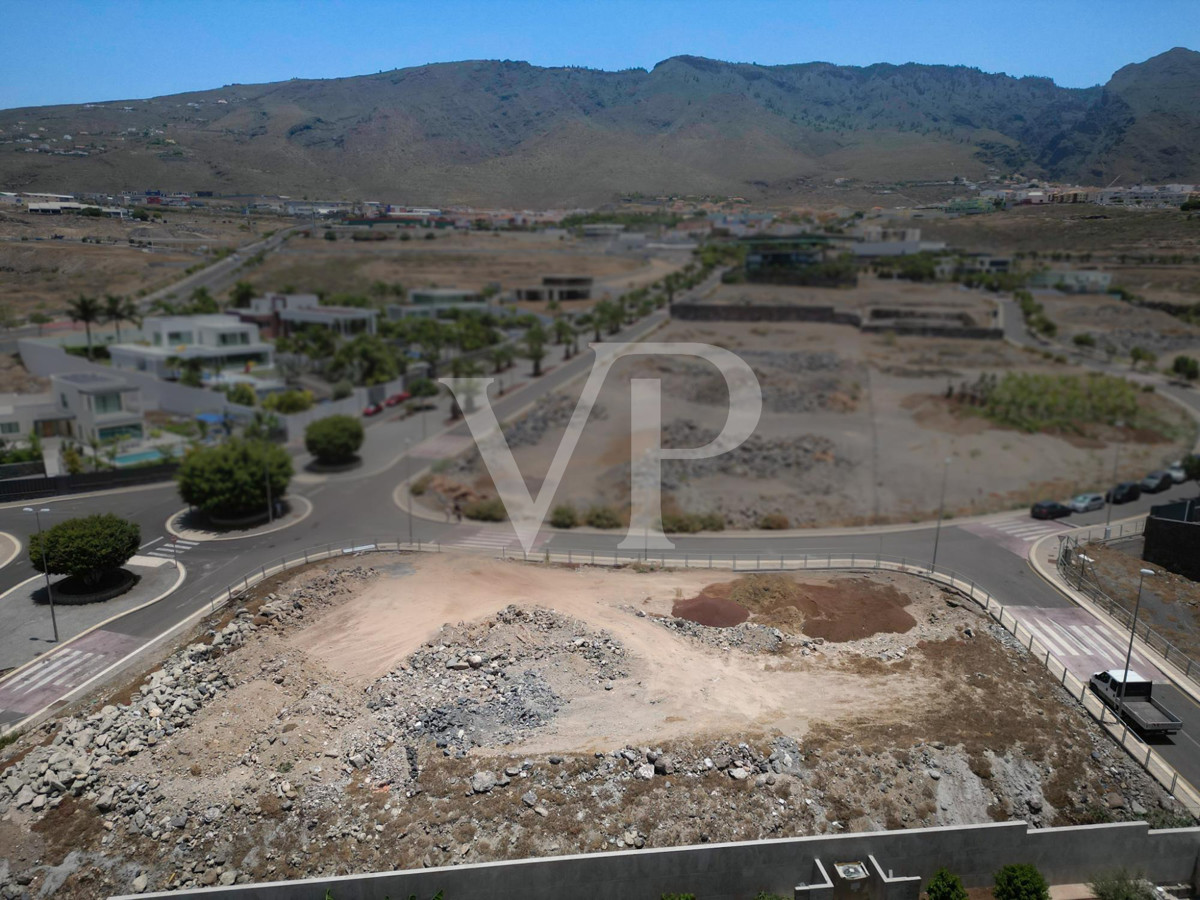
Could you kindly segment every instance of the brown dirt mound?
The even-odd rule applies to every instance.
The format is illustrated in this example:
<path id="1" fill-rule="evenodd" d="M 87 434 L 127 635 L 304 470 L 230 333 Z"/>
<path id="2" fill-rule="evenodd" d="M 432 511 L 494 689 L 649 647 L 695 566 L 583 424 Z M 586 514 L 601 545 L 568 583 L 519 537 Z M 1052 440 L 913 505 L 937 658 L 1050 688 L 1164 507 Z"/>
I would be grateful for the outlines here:
<path id="1" fill-rule="evenodd" d="M 789 575 L 751 575 L 730 582 L 708 585 L 696 597 L 675 602 L 673 615 L 703 624 L 724 627 L 738 624 L 752 614 L 754 622 L 834 642 L 857 640 L 881 633 L 905 633 L 917 623 L 906 609 L 911 599 L 893 587 L 862 578 L 840 578 L 827 585 L 800 585 Z"/>
<path id="2" fill-rule="evenodd" d="M 694 598 L 676 600 L 671 611 L 674 617 L 686 619 L 709 627 L 731 627 L 742 623 L 750 617 L 750 612 L 727 596 L 721 596 L 721 592 L 712 592 L 707 588 Z"/>

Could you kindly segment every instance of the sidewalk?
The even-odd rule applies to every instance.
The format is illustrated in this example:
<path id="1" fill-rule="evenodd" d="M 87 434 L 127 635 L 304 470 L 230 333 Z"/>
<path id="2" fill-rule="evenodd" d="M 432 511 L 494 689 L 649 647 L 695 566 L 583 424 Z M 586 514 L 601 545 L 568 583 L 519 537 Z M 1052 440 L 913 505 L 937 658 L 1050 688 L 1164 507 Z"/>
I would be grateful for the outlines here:
<path id="1" fill-rule="evenodd" d="M 107 601 L 77 605 L 55 604 L 59 636 L 58 644 L 54 642 L 49 605 L 34 602 L 45 590 L 44 576 L 37 574 L 0 596 L 0 670 L 15 669 L 59 647 L 70 639 L 114 617 L 167 595 L 178 586 L 184 571 L 182 567 L 177 571 L 169 560 L 136 555 L 124 568 L 140 577 L 140 581 L 127 593 Z"/>

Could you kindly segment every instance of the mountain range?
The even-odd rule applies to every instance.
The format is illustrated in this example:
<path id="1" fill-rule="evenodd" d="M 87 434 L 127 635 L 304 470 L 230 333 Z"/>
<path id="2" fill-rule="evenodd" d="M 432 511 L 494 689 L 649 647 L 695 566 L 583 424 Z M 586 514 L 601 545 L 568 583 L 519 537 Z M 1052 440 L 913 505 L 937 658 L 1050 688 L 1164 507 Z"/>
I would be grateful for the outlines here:
<path id="1" fill-rule="evenodd" d="M 0 110 L 0 184 L 5 190 L 104 191 L 149 189 L 376 199 L 394 202 L 557 207 L 600 204 L 624 195 L 705 194 L 788 202 L 841 179 L 877 187 L 1013 173 L 1091 184 L 1200 181 L 1200 52 L 1178 48 L 1118 70 L 1105 85 L 1082 89 L 1058 87 L 1051 79 L 991 74 L 963 66 L 906 64 L 851 67 L 822 63 L 764 66 L 685 56 L 669 58 L 647 72 L 535 67 L 518 61 L 471 61 L 428 65 L 354 77 L 244 85 L 147 99 Z"/>

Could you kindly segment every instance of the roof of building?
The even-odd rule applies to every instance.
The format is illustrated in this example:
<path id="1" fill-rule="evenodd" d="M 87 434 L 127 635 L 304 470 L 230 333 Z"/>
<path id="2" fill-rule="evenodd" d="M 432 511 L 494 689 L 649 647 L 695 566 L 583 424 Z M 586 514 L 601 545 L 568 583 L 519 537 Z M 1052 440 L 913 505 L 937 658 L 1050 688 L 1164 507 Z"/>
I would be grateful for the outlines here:
<path id="1" fill-rule="evenodd" d="M 88 372 L 73 372 L 53 375 L 52 380 L 58 382 L 65 382 L 73 386 L 83 393 L 93 393 L 117 391 L 129 391 L 138 390 L 138 386 L 131 383 L 119 375 L 115 374 Z"/>

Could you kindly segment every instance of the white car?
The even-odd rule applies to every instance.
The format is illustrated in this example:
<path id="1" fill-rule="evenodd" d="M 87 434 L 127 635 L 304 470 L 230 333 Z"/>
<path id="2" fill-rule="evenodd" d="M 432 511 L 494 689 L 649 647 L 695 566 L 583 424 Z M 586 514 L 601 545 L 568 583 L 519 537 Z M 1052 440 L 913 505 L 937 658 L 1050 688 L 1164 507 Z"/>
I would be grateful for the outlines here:
<path id="1" fill-rule="evenodd" d="M 1187 477 L 1181 461 L 1175 461 L 1166 470 L 1173 482 L 1177 484 L 1182 483 L 1187 480 Z"/>
<path id="2" fill-rule="evenodd" d="M 1105 498 L 1103 493 L 1084 493 L 1071 498 L 1066 504 L 1071 510 L 1078 513 L 1082 513 L 1094 510 L 1105 508 Z"/>

